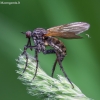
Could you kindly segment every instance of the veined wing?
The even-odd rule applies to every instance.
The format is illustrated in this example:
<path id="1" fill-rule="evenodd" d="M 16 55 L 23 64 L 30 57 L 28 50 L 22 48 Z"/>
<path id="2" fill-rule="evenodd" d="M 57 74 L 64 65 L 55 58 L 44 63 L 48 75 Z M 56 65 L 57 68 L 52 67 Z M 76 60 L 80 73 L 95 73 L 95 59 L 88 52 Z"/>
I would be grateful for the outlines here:
<path id="1" fill-rule="evenodd" d="M 67 24 L 54 27 L 47 29 L 47 34 L 44 35 L 47 36 L 54 36 L 58 37 L 56 36 L 69 39 L 77 38 L 81 38 L 81 37 L 77 35 L 89 29 L 90 25 L 88 23 L 82 22 L 75 22 L 73 23 Z"/>

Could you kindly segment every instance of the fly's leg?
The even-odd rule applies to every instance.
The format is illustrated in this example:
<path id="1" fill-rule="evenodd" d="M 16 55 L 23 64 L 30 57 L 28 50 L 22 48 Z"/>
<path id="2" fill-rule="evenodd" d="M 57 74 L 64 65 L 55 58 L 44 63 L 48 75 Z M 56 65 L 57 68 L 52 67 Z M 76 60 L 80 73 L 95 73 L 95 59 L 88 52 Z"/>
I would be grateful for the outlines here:
<path id="1" fill-rule="evenodd" d="M 36 69 L 35 74 L 33 78 L 33 81 L 36 76 L 38 67 L 38 53 L 37 49 L 35 49 L 35 53 L 36 65 Z M 54 49 L 49 49 L 51 50 L 44 50 L 43 53 L 46 54 L 54 54 L 55 53 Z M 54 64 L 54 68 L 56 65 L 57 64 Z M 57 63 L 57 62 L 56 61 L 56 63 Z"/>
<path id="2" fill-rule="evenodd" d="M 36 65 L 36 69 L 33 79 L 33 81 L 36 76 L 38 67 L 38 53 L 37 49 L 35 49 L 35 53 Z M 56 52 L 52 49 L 48 50 L 43 51 L 44 54 L 49 54 L 54 53 Z"/>
<path id="3" fill-rule="evenodd" d="M 55 54 L 55 50 L 53 49 L 49 49 L 51 50 L 46 50 L 42 53 L 47 54 Z M 52 71 L 51 77 L 53 77 L 54 72 L 56 67 L 57 61 L 57 59 L 56 59 L 53 66 Z"/>
<path id="4" fill-rule="evenodd" d="M 62 60 L 58 52 L 56 52 L 57 56 L 57 60 L 63 73 L 64 75 L 72 86 L 73 89 L 74 87 L 74 86 L 70 80 L 65 72 L 63 67 L 61 61 Z"/>
<path id="5" fill-rule="evenodd" d="M 33 79 L 33 81 L 36 76 L 38 67 L 38 52 L 36 48 L 35 52 L 36 64 L 36 68 L 35 73 Z"/>
<path id="6" fill-rule="evenodd" d="M 26 62 L 25 67 L 23 71 L 23 73 L 24 73 L 27 67 L 28 61 L 28 56 L 26 51 L 29 47 L 32 51 L 32 49 L 36 47 L 37 46 L 31 46 L 31 42 L 29 37 L 28 40 L 27 45 L 24 46 L 24 50 L 21 55 L 25 55 L 26 57 Z"/>
<path id="7" fill-rule="evenodd" d="M 24 54 L 26 55 L 26 51 L 29 47 L 27 46 L 31 46 L 31 42 L 29 37 L 28 40 L 27 45 L 24 46 L 24 50 L 21 55 L 25 55 Z M 30 47 L 30 49 L 31 49 L 31 48 Z"/>
<path id="8" fill-rule="evenodd" d="M 28 60 L 28 56 L 26 52 L 26 51 L 28 47 L 26 46 L 25 45 L 24 50 L 22 54 L 23 56 L 24 54 L 26 58 L 26 62 L 25 67 L 23 71 L 23 73 L 24 73 L 27 67 Z"/>
<path id="9" fill-rule="evenodd" d="M 56 59 L 53 66 L 52 71 L 51 77 L 53 77 L 54 72 L 56 67 L 57 61 L 57 59 Z"/>
<path id="10" fill-rule="evenodd" d="M 51 50 L 45 50 L 44 49 L 43 54 L 55 54 L 55 50 L 53 49 L 49 49 Z"/>
<path id="11" fill-rule="evenodd" d="M 35 50 L 36 46 L 26 46 L 25 45 L 24 50 L 22 54 L 23 56 L 24 54 L 26 58 L 26 62 L 25 67 L 23 71 L 23 73 L 24 73 L 27 67 L 28 61 L 28 56 L 26 51 L 29 47 L 32 51 L 33 47 Z"/>
<path id="12" fill-rule="evenodd" d="M 28 38 L 28 41 L 26 46 L 24 46 L 24 50 L 22 54 L 23 55 L 27 56 L 26 57 L 26 62 L 25 67 L 23 71 L 23 73 L 24 73 L 27 67 L 28 60 L 28 56 L 26 52 L 27 48 L 28 50 L 28 45 L 32 45 L 31 44 L 30 38 Z"/>

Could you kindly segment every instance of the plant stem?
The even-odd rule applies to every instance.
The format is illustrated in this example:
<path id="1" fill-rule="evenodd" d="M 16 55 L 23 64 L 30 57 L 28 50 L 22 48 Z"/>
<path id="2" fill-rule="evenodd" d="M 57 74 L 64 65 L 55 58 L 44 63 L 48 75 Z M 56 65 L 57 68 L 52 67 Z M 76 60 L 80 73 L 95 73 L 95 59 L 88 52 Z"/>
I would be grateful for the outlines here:
<path id="1" fill-rule="evenodd" d="M 89 98 L 84 95 L 74 83 L 74 88 L 73 90 L 70 84 L 67 80 L 67 79 L 63 77 L 60 75 L 58 75 L 58 79 L 53 78 L 47 75 L 40 67 L 39 65 L 38 69 L 37 74 L 34 80 L 32 80 L 35 72 L 36 64 L 35 58 L 34 58 L 28 54 L 29 59 L 28 60 L 28 65 L 25 72 L 23 74 L 23 69 L 24 71 L 26 61 L 25 56 L 20 55 L 18 60 L 17 61 L 17 66 L 18 68 L 17 73 L 21 75 L 17 78 L 22 81 L 24 85 L 28 86 L 27 87 L 28 93 L 32 95 L 32 96 L 36 96 L 40 98 L 42 99 L 40 100 L 93 100 Z"/>

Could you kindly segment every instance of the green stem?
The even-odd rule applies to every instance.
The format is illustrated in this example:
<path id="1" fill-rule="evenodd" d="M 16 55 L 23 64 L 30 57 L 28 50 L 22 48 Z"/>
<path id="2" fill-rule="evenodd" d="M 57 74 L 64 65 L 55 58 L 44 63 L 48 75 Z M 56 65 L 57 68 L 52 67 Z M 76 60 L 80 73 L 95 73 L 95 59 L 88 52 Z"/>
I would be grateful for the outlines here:
<path id="1" fill-rule="evenodd" d="M 68 81 L 67 82 L 66 78 L 62 77 L 63 76 L 58 75 L 58 79 L 53 78 L 47 75 L 40 67 L 39 65 L 38 69 L 37 74 L 34 80 L 32 82 L 32 79 L 34 75 L 36 66 L 36 62 L 34 58 L 32 56 L 28 55 L 29 59 L 28 60 L 28 65 L 25 72 L 23 74 L 23 70 L 25 67 L 26 60 L 24 56 L 19 56 L 19 59 L 17 61 L 18 63 L 17 64 L 18 68 L 17 73 L 21 75 L 17 78 L 23 82 L 23 84 L 27 86 L 28 93 L 32 95 L 32 96 L 36 96 L 41 98 L 41 100 L 93 100 L 89 98 L 84 95 L 74 83 L 74 89 L 72 89 L 72 87 Z"/>

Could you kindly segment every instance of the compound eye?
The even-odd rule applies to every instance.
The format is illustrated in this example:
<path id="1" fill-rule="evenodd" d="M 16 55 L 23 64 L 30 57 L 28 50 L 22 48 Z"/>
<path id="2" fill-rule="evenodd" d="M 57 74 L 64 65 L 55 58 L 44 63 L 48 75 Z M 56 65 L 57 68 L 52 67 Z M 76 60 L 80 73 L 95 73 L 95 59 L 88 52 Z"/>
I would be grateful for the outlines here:
<path id="1" fill-rule="evenodd" d="M 31 31 L 27 31 L 26 34 L 26 38 L 30 38 L 31 36 L 32 31 L 31 33 Z"/>

